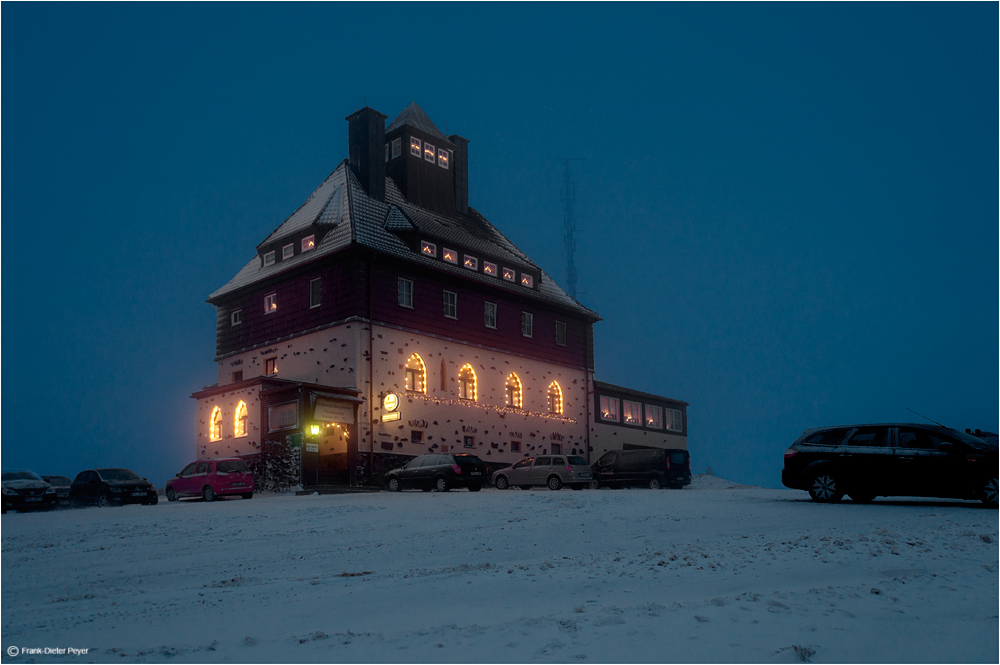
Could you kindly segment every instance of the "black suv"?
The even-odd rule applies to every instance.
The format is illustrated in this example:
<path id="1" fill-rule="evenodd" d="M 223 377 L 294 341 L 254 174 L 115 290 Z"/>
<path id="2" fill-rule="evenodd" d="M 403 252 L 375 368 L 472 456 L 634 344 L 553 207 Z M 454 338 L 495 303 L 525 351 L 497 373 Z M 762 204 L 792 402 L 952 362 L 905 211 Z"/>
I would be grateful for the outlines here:
<path id="1" fill-rule="evenodd" d="M 474 454 L 424 454 L 411 459 L 405 466 L 389 471 L 386 475 L 386 487 L 391 491 L 399 491 L 405 488 L 417 488 L 427 491 L 434 490 L 444 492 L 452 488 L 465 487 L 474 492 L 479 491 L 488 478 L 487 468 L 484 462 Z"/>
<path id="2" fill-rule="evenodd" d="M 917 424 L 874 424 L 807 429 L 785 453 L 782 483 L 789 488 L 807 490 L 814 501 L 821 502 L 837 502 L 846 494 L 855 502 L 868 503 L 878 496 L 916 496 L 983 500 L 988 505 L 997 506 L 998 447 L 974 436 L 950 428 Z"/>
<path id="3" fill-rule="evenodd" d="M 667 487 L 678 489 L 691 483 L 690 458 L 687 449 L 638 449 L 633 450 L 608 451 L 592 465 L 592 488 L 603 486 L 617 488 L 628 485 L 639 486 L 647 486 L 652 489 Z"/>

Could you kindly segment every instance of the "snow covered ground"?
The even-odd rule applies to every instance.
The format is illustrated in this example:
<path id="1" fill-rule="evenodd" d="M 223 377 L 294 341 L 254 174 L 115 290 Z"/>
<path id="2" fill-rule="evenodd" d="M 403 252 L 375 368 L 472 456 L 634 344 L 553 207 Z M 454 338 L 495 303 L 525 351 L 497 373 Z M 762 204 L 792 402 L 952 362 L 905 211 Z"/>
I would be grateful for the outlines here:
<path id="1" fill-rule="evenodd" d="M 196 502 L 2 516 L 2 662 L 991 662 L 998 662 L 998 513 L 973 502 L 883 499 L 869 505 L 811 503 L 804 492 L 746 487 L 709 477 L 698 477 L 687 490 L 507 491 L 254 497 L 251 501 Z M 31 654 L 31 649 L 87 648 L 86 654 Z"/>

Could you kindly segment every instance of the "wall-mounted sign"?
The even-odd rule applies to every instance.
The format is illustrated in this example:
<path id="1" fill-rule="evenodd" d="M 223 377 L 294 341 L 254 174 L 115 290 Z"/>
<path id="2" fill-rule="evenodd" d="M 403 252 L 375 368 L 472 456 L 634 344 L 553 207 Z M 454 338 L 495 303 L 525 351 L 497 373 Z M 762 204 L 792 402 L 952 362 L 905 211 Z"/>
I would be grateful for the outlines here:
<path id="1" fill-rule="evenodd" d="M 352 403 L 324 398 L 317 398 L 314 411 L 314 420 L 329 423 L 354 424 L 354 412 Z"/>
<path id="2" fill-rule="evenodd" d="M 398 396 L 394 393 L 389 392 L 383 398 L 383 407 L 386 411 L 390 412 L 394 412 L 399 406 L 399 400 Z"/>
<path id="3" fill-rule="evenodd" d="M 287 437 L 287 442 L 290 447 L 301 447 L 303 440 L 303 434 L 300 433 L 296 434 L 292 434 Z"/>
<path id="4" fill-rule="evenodd" d="M 305 446 L 306 453 L 307 452 L 314 452 L 318 453 L 319 452 L 319 448 L 318 444 L 308 443 Z"/>
<path id="5" fill-rule="evenodd" d="M 399 412 L 393 412 L 391 413 L 386 413 L 382 415 L 382 422 L 386 422 L 398 420 L 400 419 L 401 415 Z"/>

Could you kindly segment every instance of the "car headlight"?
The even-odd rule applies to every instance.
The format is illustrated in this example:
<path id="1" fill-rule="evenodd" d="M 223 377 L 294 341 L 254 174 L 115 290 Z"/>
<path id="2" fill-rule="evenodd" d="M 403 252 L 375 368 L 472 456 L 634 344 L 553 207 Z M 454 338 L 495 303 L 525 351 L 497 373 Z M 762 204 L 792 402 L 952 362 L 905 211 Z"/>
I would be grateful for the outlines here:
<path id="1" fill-rule="evenodd" d="M 110 490 L 113 493 L 122 493 L 124 490 L 121 488 L 115 487 L 111 487 Z"/>
<path id="2" fill-rule="evenodd" d="M 8 496 L 17 496 L 18 494 L 15 490 L 8 488 L 3 488 L 2 490 L 2 494 Z"/>
<path id="3" fill-rule="evenodd" d="M 44 494 L 54 494 L 55 492 L 54 488 L 50 487 L 44 490 Z"/>

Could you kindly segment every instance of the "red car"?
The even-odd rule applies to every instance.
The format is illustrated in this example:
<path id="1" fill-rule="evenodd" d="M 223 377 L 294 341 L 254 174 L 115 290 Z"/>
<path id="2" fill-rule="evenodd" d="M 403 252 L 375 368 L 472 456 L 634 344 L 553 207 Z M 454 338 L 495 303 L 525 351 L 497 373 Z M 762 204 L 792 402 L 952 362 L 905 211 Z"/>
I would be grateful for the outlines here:
<path id="1" fill-rule="evenodd" d="M 238 495 L 246 499 L 251 499 L 255 490 L 254 478 L 245 461 L 239 458 L 228 458 L 216 460 L 198 460 L 188 465 L 165 485 L 165 493 L 169 502 L 185 497 L 200 497 L 207 501 L 212 501 L 219 497 Z"/>

